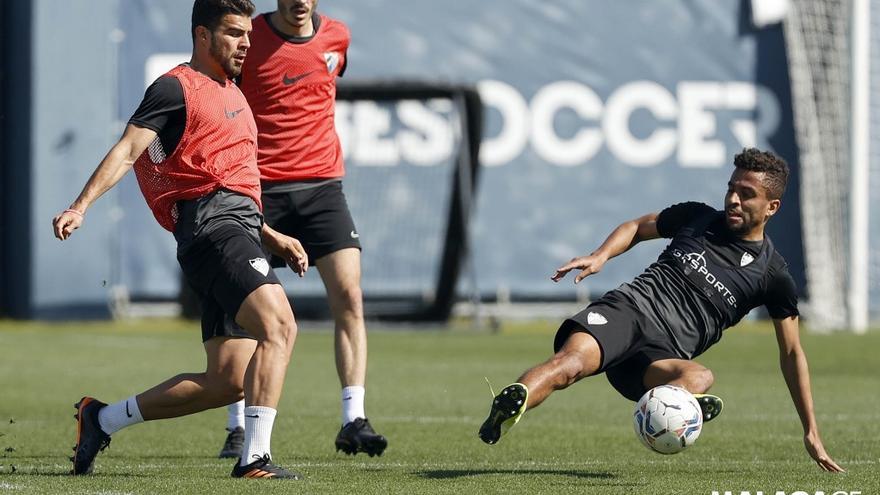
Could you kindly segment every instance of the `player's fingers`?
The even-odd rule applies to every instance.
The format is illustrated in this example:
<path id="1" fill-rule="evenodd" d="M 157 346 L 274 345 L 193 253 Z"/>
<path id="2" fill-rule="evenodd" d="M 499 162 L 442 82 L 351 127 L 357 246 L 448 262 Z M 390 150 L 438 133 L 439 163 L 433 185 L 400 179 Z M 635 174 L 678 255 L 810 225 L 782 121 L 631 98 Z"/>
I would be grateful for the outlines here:
<path id="1" fill-rule="evenodd" d="M 53 232 L 56 238 L 60 239 L 58 240 L 63 240 L 62 233 L 62 228 L 58 218 L 57 216 L 53 221 Z"/>
<path id="2" fill-rule="evenodd" d="M 69 218 L 63 217 L 59 221 L 58 225 L 58 229 L 60 234 L 59 239 L 64 240 L 70 237 L 72 230 L 71 226 L 72 220 Z"/>
<path id="3" fill-rule="evenodd" d="M 73 220 L 70 220 L 66 222 L 62 231 L 64 235 L 64 239 L 65 239 L 69 238 L 73 231 L 77 229 L 78 227 Z"/>
<path id="4" fill-rule="evenodd" d="M 585 278 L 593 273 L 593 272 L 590 267 L 583 269 L 576 277 L 574 282 L 577 284 Z"/>
<path id="5" fill-rule="evenodd" d="M 845 472 L 845 470 L 841 467 L 834 461 L 829 458 L 824 460 L 824 464 L 828 469 L 829 471 L 836 472 Z"/>

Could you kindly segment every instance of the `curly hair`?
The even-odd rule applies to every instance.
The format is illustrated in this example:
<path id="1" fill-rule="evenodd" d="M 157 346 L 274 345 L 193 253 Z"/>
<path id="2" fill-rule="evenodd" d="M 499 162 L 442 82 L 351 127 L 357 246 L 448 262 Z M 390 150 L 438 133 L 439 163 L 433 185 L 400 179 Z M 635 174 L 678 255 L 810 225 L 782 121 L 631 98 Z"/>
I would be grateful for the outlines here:
<path id="1" fill-rule="evenodd" d="M 756 172 L 764 172 L 763 184 L 766 190 L 769 199 L 781 199 L 785 191 L 787 184 L 790 172 L 788 165 L 784 160 L 771 152 L 761 151 L 755 148 L 746 148 L 734 157 L 734 166 L 739 169 Z"/>
<path id="2" fill-rule="evenodd" d="M 255 6 L 251 0 L 195 0 L 192 12 L 191 29 L 193 40 L 195 40 L 195 31 L 197 26 L 203 26 L 213 32 L 220 24 L 224 16 L 230 14 L 251 17 L 256 10 Z"/>

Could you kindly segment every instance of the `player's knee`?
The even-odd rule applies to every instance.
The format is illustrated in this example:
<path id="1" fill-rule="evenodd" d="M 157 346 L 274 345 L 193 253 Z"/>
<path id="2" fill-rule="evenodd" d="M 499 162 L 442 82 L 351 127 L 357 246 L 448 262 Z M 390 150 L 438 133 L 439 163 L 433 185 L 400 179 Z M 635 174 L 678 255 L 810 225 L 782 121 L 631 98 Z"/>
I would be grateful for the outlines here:
<path id="1" fill-rule="evenodd" d="M 238 401 L 244 398 L 243 376 L 234 376 L 228 373 L 217 373 L 208 376 L 208 388 L 218 406 L 227 405 Z"/>
<path id="2" fill-rule="evenodd" d="M 283 352 L 288 358 L 292 352 L 298 329 L 297 324 L 291 312 L 281 312 L 271 317 L 266 324 L 265 335 L 262 344 L 276 348 L 279 352 Z"/>
<path id="3" fill-rule="evenodd" d="M 363 307 L 362 303 L 363 297 L 362 290 L 359 285 L 354 284 L 341 290 L 339 297 L 342 308 L 348 316 L 356 316 L 360 317 L 363 313 Z"/>
<path id="4" fill-rule="evenodd" d="M 554 356 L 553 360 L 557 370 L 557 376 L 561 379 L 560 383 L 566 387 L 576 382 L 585 376 L 585 360 L 581 353 L 576 351 L 561 351 Z"/>
<path id="5" fill-rule="evenodd" d="M 708 391 L 714 383 L 714 375 L 711 370 L 707 368 L 703 368 L 699 375 L 699 382 L 703 392 Z"/>
<path id="6" fill-rule="evenodd" d="M 714 383 L 714 376 L 711 370 L 704 367 L 689 370 L 686 374 L 687 389 L 691 389 L 692 393 L 704 393 L 709 390 Z"/>

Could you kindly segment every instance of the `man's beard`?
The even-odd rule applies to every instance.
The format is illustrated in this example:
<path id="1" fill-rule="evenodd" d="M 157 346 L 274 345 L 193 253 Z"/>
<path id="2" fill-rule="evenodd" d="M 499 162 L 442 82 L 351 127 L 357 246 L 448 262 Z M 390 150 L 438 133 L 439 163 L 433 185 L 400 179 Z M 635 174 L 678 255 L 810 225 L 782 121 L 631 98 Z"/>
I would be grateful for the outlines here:
<path id="1" fill-rule="evenodd" d="M 224 58 L 217 48 L 218 44 L 214 43 L 213 38 L 209 52 L 213 59 L 220 65 L 227 77 L 231 79 L 236 77 L 241 73 L 241 68 L 234 65 L 235 61 L 232 57 L 228 57 Z"/>

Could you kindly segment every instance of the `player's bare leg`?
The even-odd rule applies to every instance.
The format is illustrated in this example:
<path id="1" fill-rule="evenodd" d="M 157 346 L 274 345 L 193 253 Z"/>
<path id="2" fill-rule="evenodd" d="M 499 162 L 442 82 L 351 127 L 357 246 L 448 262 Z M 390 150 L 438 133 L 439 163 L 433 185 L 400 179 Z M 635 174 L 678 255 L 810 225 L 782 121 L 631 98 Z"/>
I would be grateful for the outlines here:
<path id="1" fill-rule="evenodd" d="M 239 400 L 244 397 L 244 380 L 245 372 L 257 345 L 257 341 L 249 339 L 221 337 L 216 337 L 204 342 L 207 359 L 207 367 L 204 373 L 180 374 L 138 395 L 137 400 L 144 421 L 178 417 L 225 405 Z"/>
<path id="2" fill-rule="evenodd" d="M 360 284 L 361 275 L 360 250 L 355 248 L 348 248 L 331 253 L 316 260 L 316 265 L 326 289 L 328 301 L 335 324 L 335 353 L 337 372 L 342 386 L 365 386 L 367 351 L 367 339 L 363 312 L 362 295 Z"/>
<path id="3" fill-rule="evenodd" d="M 666 359 L 656 361 L 650 364 L 647 369 L 643 381 L 646 389 L 650 389 L 660 385 L 667 384 L 681 387 L 693 394 L 700 405 L 703 413 L 703 420 L 707 422 L 716 418 L 721 412 L 723 408 L 723 402 L 719 397 L 706 393 L 714 383 L 714 376 L 711 370 L 696 362 L 682 359 Z"/>
<path id="4" fill-rule="evenodd" d="M 248 339 L 237 339 L 216 337 L 204 343 L 207 359 L 206 372 L 180 374 L 142 393 L 119 402 L 107 405 L 90 397 L 84 397 L 77 405 L 78 436 L 73 458 L 75 474 L 87 474 L 92 471 L 94 459 L 100 450 L 109 445 L 111 435 L 124 428 L 144 421 L 178 417 L 221 406 L 238 400 L 242 397 L 245 371 L 256 346 L 256 341 Z"/>
<path id="5" fill-rule="evenodd" d="M 360 250 L 356 248 L 346 248 L 334 252 L 316 260 L 316 264 L 326 289 L 329 305 L 335 321 L 334 347 L 337 371 L 342 388 L 342 427 L 336 439 L 336 448 L 352 455 L 363 451 L 370 455 L 381 455 L 387 446 L 387 440 L 381 435 L 376 434 L 366 417 L 364 406 L 367 354 L 367 340 L 360 283 L 361 275 Z"/>
<path id="6" fill-rule="evenodd" d="M 258 340 L 244 376 L 245 416 L 245 439 L 241 459 L 232 471 L 232 477 L 287 479 L 300 479 L 299 475 L 284 469 L 272 463 L 270 445 L 272 429 L 297 331 L 295 320 L 284 289 L 279 284 L 265 284 L 256 289 L 244 300 L 234 320 Z"/>
<path id="7" fill-rule="evenodd" d="M 276 408 L 280 398 L 288 364 L 291 356 L 297 332 L 295 320 L 285 292 L 281 285 L 273 284 L 265 284 L 253 291 L 243 302 L 234 320 L 258 341 L 246 370 L 244 381 L 244 394 L 248 405 L 255 405 Z"/>
<path id="8" fill-rule="evenodd" d="M 601 365 L 601 351 L 596 339 L 586 332 L 573 332 L 559 351 L 547 361 L 528 370 L 514 383 L 504 388 L 493 400 L 489 415 L 479 430 L 479 436 L 485 443 L 495 444 L 506 431 L 517 423 L 527 409 L 537 407 L 554 391 L 564 389 L 582 379 L 595 373 Z"/>
<path id="9" fill-rule="evenodd" d="M 529 392 L 527 407 L 532 408 L 537 407 L 554 391 L 564 389 L 582 379 L 595 373 L 601 365 L 601 349 L 593 336 L 584 332 L 572 332 L 561 349 L 547 361 L 526 371 L 517 381 L 525 385 Z"/>

